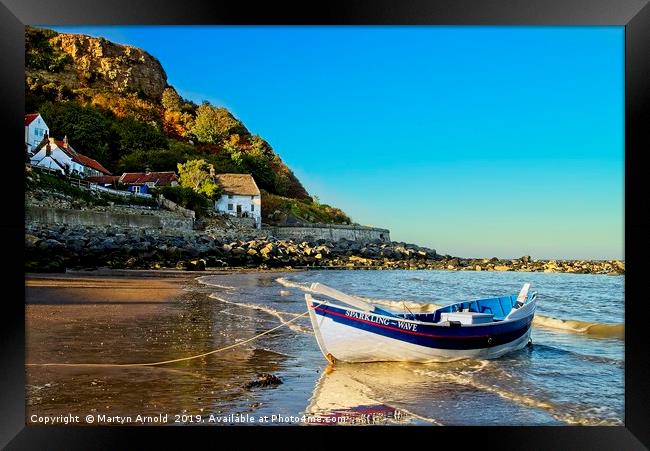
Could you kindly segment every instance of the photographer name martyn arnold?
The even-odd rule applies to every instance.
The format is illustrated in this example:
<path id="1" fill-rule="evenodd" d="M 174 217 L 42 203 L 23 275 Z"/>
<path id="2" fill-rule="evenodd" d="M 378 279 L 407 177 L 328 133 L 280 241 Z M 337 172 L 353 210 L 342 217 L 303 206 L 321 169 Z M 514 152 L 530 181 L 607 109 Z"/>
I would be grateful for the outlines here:
<path id="1" fill-rule="evenodd" d="M 69 414 L 67 415 L 47 416 L 33 415 L 30 416 L 30 421 L 35 424 L 52 425 L 69 424 L 80 423 L 85 420 L 85 423 L 116 424 L 140 423 L 144 424 L 153 423 L 167 423 L 169 416 L 168 414 L 148 415 L 127 416 L 99 414 L 93 415 L 86 415 L 82 421 L 81 416 Z"/>

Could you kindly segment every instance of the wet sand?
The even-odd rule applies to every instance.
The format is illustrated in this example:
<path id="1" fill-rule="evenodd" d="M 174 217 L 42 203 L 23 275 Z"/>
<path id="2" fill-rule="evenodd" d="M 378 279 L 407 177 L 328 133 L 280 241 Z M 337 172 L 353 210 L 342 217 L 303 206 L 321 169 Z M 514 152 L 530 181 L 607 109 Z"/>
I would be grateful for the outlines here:
<path id="1" fill-rule="evenodd" d="M 26 275 L 26 363 L 127 363 L 160 361 L 199 354 L 253 335 L 258 331 L 223 323 L 215 312 L 219 307 L 207 295 L 215 290 L 206 289 L 195 281 L 197 274 L 172 271 L 97 271 L 47 275 Z M 243 386 L 259 371 L 273 371 L 276 354 L 244 346 L 225 353 L 166 366 L 117 368 L 26 366 L 26 424 L 43 423 L 35 417 L 80 416 L 80 425 L 86 425 L 85 415 L 106 415 L 106 420 L 95 423 L 109 424 L 108 417 L 143 415 L 151 416 L 168 415 L 164 423 L 175 423 L 175 415 L 193 415 L 211 412 L 229 411 L 242 403 Z M 145 424 L 159 424 L 152 420 Z"/>

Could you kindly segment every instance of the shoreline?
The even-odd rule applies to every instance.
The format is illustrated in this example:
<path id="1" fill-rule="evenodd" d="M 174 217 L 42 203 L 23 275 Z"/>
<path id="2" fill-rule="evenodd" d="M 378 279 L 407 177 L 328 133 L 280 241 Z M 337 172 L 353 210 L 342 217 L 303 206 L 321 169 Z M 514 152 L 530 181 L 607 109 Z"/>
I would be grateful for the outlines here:
<path id="1" fill-rule="evenodd" d="M 377 240 L 367 241 L 312 239 L 295 240 L 281 239 L 270 236 L 247 239 L 217 236 L 197 231 L 182 233 L 174 230 L 133 228 L 114 226 L 92 226 L 27 223 L 25 238 L 25 271 L 37 273 L 61 273 L 70 270 L 109 268 L 114 270 L 213 271 L 282 271 L 320 269 L 339 269 L 493 271 L 538 272 L 625 275 L 625 262 L 621 260 L 538 260 L 526 255 L 516 259 L 482 258 L 466 258 L 438 254 L 436 250 L 409 243 Z"/>

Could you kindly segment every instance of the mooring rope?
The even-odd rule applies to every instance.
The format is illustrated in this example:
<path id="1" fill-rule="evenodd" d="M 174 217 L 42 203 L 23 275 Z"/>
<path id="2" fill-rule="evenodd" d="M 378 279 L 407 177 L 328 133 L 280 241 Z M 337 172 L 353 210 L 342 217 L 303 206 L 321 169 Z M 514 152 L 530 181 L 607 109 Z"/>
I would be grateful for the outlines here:
<path id="1" fill-rule="evenodd" d="M 191 360 L 203 357 L 237 347 L 255 340 L 291 323 L 308 314 L 309 310 L 288 321 L 284 322 L 279 325 L 257 335 L 243 341 L 232 344 L 222 348 L 215 349 L 211 351 L 193 356 L 164 361 L 143 363 L 128 363 L 124 364 L 112 363 L 26 363 L 26 366 L 44 366 L 49 367 L 53 366 L 62 367 L 125 367 L 148 366 L 156 366 L 183 361 Z"/>

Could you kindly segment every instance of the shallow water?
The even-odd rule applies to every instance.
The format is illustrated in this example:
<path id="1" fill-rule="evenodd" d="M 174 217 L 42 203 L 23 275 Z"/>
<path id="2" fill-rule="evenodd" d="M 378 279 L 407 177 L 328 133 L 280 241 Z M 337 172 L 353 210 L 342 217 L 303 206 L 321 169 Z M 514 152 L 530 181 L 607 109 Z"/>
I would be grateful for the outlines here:
<path id="1" fill-rule="evenodd" d="M 28 305 L 27 343 L 29 361 L 122 362 L 149 362 L 198 354 L 247 339 L 305 312 L 304 291 L 311 282 L 320 282 L 345 292 L 366 297 L 392 308 L 431 309 L 430 304 L 443 305 L 455 301 L 516 293 L 524 282 L 531 282 L 531 290 L 538 292 L 538 308 L 532 336 L 534 345 L 496 360 L 422 364 L 398 363 L 340 364 L 331 369 L 320 352 L 307 317 L 235 349 L 163 367 L 95 368 L 28 367 L 27 374 L 28 413 L 43 415 L 99 413 L 126 415 L 167 413 L 173 423 L 177 414 L 202 415 L 202 425 L 208 415 L 248 414 L 275 418 L 271 424 L 299 423 L 306 418 L 323 422 L 344 421 L 350 423 L 470 425 L 505 425 L 622 424 L 624 420 L 624 343 L 620 336 L 624 315 L 624 276 L 522 273 L 423 271 L 308 271 L 285 273 L 228 273 L 199 277 L 178 301 L 160 304 L 124 305 Z M 246 390 L 245 385 L 263 371 L 281 377 L 282 386 Z M 60 319 L 47 323 L 49 315 Z"/>

